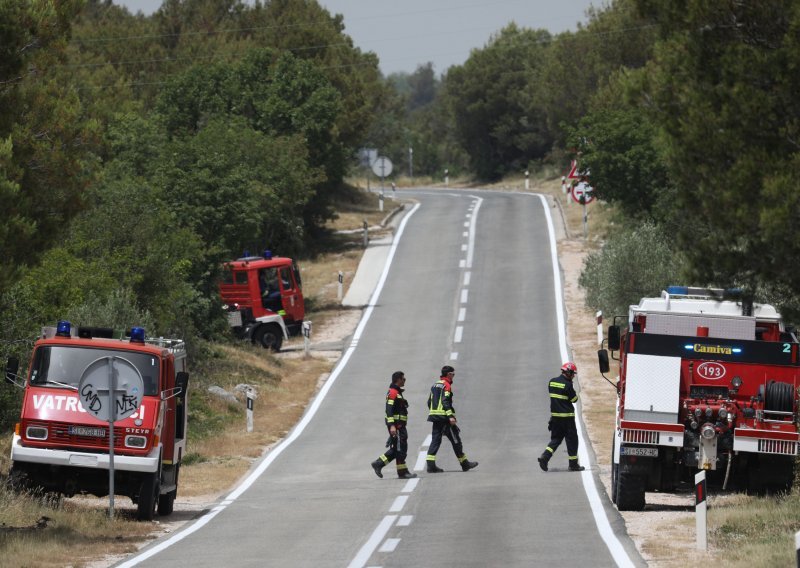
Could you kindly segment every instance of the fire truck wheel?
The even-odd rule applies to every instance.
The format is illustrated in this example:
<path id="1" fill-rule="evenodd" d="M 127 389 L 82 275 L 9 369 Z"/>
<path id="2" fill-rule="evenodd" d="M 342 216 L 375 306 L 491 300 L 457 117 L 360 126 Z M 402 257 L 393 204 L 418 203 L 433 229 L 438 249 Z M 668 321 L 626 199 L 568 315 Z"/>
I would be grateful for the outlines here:
<path id="1" fill-rule="evenodd" d="M 283 336 L 280 327 L 275 324 L 269 324 L 263 325 L 257 330 L 254 339 L 256 342 L 266 349 L 269 349 L 275 352 L 279 352 L 282 345 Z"/>
<path id="2" fill-rule="evenodd" d="M 166 494 L 162 495 L 158 498 L 158 504 L 157 511 L 160 516 L 165 516 L 169 515 L 173 512 L 174 508 L 174 503 L 176 496 L 176 491 L 173 490 Z"/>
<path id="3" fill-rule="evenodd" d="M 642 511 L 645 506 L 645 487 L 644 480 L 641 476 L 622 471 L 618 468 L 617 479 L 617 506 L 619 511 Z"/>
<path id="4" fill-rule="evenodd" d="M 160 489 L 160 475 L 158 471 L 153 473 L 145 475 L 142 480 L 137 503 L 137 519 L 150 521 L 154 518 L 159 497 Z"/>
<path id="5" fill-rule="evenodd" d="M 163 495 L 160 495 L 158 499 L 158 506 L 157 511 L 160 516 L 166 516 L 172 514 L 174 508 L 174 504 L 177 494 L 177 488 Z M 177 486 L 180 470 L 180 465 L 178 465 L 175 474 L 175 483 Z"/>
<path id="6" fill-rule="evenodd" d="M 615 440 L 612 436 L 611 461 L 611 499 L 612 503 L 617 504 L 617 487 L 618 471 L 619 467 L 615 462 Z"/>

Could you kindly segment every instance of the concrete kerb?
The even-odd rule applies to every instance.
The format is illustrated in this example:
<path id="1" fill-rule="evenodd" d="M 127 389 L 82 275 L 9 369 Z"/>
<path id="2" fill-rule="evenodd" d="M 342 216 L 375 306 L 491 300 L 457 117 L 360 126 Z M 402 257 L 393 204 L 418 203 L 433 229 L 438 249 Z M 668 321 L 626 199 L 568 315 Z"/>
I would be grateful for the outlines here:
<path id="1" fill-rule="evenodd" d="M 361 309 L 367 305 L 376 287 L 385 265 L 394 236 L 393 233 L 378 239 L 370 239 L 359 264 L 353 281 L 341 303 L 344 308 Z M 394 230 L 402 217 L 401 212 L 405 211 L 405 204 L 401 203 L 390 211 L 381 221 L 379 225 L 371 227 L 367 230 L 379 230 L 391 226 Z M 314 351 L 342 351 L 348 339 L 346 340 L 311 344 L 310 349 Z M 302 346 L 285 346 L 283 351 L 298 351 L 305 348 Z M 362 232 L 363 228 L 338 232 L 348 234 Z"/>
<path id="2" fill-rule="evenodd" d="M 370 240 L 358 266 L 355 276 L 342 302 L 343 307 L 362 308 L 367 305 L 385 265 L 389 250 L 394 237 L 393 233 L 374 240 Z M 401 204 L 389 213 L 381 222 L 381 229 L 391 225 L 394 229 L 402 216 L 398 214 L 405 209 L 405 205 Z"/>

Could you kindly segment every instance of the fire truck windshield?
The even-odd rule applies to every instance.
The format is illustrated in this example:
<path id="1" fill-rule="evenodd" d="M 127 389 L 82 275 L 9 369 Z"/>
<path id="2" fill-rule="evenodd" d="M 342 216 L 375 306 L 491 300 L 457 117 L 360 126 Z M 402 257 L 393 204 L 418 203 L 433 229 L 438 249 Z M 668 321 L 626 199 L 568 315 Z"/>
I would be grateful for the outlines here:
<path id="1" fill-rule="evenodd" d="M 62 346 L 41 346 L 36 351 L 30 376 L 30 385 L 37 386 L 77 389 L 84 370 L 97 359 L 110 356 L 114 356 L 126 359 L 134 365 L 142 375 L 144 386 L 145 396 L 158 394 L 159 360 L 154 356 L 142 353 L 108 349 L 89 348 L 83 347 L 79 348 Z"/>

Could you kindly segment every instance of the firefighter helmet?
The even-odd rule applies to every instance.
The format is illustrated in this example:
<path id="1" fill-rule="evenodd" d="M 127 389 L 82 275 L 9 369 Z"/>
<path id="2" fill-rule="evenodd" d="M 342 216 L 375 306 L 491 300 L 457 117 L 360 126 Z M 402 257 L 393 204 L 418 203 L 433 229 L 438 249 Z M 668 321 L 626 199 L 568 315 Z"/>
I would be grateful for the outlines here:
<path id="1" fill-rule="evenodd" d="M 565 373 L 570 372 L 568 373 L 573 373 L 573 374 L 577 372 L 577 368 L 575 364 L 573 362 L 569 361 L 564 363 L 561 367 L 561 371 Z"/>

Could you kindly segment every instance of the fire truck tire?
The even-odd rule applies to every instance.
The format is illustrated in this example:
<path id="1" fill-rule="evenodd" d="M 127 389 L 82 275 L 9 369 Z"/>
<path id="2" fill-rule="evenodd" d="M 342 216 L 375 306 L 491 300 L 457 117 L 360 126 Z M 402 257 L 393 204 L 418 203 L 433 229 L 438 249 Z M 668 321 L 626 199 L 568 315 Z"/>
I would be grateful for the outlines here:
<path id="1" fill-rule="evenodd" d="M 615 463 L 615 440 L 616 439 L 612 438 L 611 459 L 611 499 L 612 503 L 617 504 L 617 495 L 618 471 L 619 469 L 618 464 Z"/>
<path id="2" fill-rule="evenodd" d="M 282 332 L 279 326 L 275 324 L 266 324 L 259 327 L 254 337 L 254 341 L 266 349 L 269 349 L 275 352 L 279 352 L 281 348 L 283 337 Z"/>
<path id="3" fill-rule="evenodd" d="M 616 502 L 618 510 L 623 511 L 642 511 L 645 506 L 645 487 L 644 480 L 641 475 L 632 474 L 628 472 L 620 471 L 618 466 L 617 479 L 617 489 Z"/>
<path id="4" fill-rule="evenodd" d="M 158 471 L 144 476 L 141 483 L 140 490 L 137 502 L 137 520 L 143 520 L 150 521 L 154 518 L 159 498 L 160 486 L 160 475 Z"/>
<path id="5" fill-rule="evenodd" d="M 177 494 L 177 487 L 175 489 L 165 494 L 159 496 L 157 509 L 159 516 L 166 516 L 172 514 L 174 508 L 174 504 Z M 180 466 L 178 464 L 175 474 L 175 482 L 177 486 L 178 476 L 179 477 Z"/>
<path id="6" fill-rule="evenodd" d="M 176 491 L 174 490 L 158 497 L 158 505 L 157 509 L 159 516 L 166 516 L 172 514 L 174 507 L 174 503 L 176 496 Z"/>

